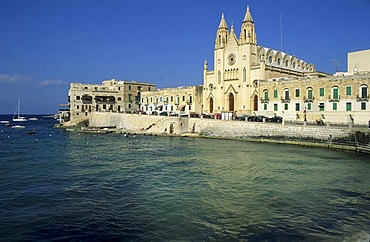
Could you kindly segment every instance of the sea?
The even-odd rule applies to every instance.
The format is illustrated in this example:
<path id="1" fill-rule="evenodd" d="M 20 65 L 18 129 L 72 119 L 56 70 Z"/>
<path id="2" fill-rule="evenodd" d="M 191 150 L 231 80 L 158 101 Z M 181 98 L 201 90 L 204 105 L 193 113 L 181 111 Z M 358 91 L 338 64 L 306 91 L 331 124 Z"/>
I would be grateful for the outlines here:
<path id="1" fill-rule="evenodd" d="M 24 122 L 25 129 L 13 129 L 0 123 L 0 241 L 370 241 L 370 155 L 323 148 L 229 140 L 183 137 L 169 137 L 110 134 L 90 134 L 73 132 L 54 128 L 55 119 L 36 115 L 39 120 Z M 11 116 L 1 115 L 0 120 L 10 120 Z"/>

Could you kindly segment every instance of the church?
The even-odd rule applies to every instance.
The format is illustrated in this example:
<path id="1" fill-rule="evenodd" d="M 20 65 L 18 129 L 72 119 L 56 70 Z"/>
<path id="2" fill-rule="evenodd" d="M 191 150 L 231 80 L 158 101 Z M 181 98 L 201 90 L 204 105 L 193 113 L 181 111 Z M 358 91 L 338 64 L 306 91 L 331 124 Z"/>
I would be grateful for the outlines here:
<path id="1" fill-rule="evenodd" d="M 203 111 L 207 113 L 233 112 L 240 114 L 249 114 L 254 111 L 258 111 L 260 91 L 258 87 L 261 80 L 288 78 L 298 78 L 313 75 L 320 75 L 320 73 L 316 73 L 314 65 L 306 62 L 286 53 L 257 45 L 257 35 L 255 25 L 248 6 L 245 15 L 238 38 L 233 26 L 229 30 L 223 13 L 216 34 L 214 52 L 214 70 L 209 69 L 207 61 L 204 62 L 203 85 Z"/>

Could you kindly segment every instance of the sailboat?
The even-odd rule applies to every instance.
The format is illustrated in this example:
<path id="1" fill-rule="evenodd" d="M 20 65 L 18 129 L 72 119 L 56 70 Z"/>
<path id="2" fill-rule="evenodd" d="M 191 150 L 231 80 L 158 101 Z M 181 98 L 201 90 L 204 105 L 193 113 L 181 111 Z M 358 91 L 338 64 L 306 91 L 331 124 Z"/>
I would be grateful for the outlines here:
<path id="1" fill-rule="evenodd" d="M 13 121 L 16 122 L 23 122 L 28 120 L 24 117 L 22 117 L 19 115 L 20 111 L 20 100 L 18 100 L 18 104 L 14 114 L 13 117 Z"/>

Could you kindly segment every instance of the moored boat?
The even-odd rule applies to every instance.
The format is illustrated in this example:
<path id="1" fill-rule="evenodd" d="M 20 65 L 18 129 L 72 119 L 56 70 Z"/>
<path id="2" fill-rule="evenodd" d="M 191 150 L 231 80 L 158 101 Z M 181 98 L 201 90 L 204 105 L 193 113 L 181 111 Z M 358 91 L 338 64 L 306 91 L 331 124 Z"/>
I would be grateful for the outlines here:
<path id="1" fill-rule="evenodd" d="M 18 125 L 14 125 L 16 126 L 11 126 L 11 128 L 16 129 L 24 129 L 25 127 L 26 126 Z"/>
<path id="2" fill-rule="evenodd" d="M 20 113 L 20 100 L 18 100 L 18 104 L 16 108 L 15 112 L 13 116 L 13 121 L 16 122 L 23 122 L 28 120 L 24 117 L 21 117 L 19 113 Z"/>

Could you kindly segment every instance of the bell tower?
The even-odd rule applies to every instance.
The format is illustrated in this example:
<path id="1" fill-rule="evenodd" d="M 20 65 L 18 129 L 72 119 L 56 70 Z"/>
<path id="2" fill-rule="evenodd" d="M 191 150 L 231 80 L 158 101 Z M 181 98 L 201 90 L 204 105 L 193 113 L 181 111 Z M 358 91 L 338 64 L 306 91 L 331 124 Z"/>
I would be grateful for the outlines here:
<path id="1" fill-rule="evenodd" d="M 247 10 L 241 27 L 240 40 L 241 38 L 241 44 L 248 44 L 257 45 L 257 38 L 256 36 L 254 22 L 249 9 L 249 6 L 247 6 Z"/>
<path id="2" fill-rule="evenodd" d="M 222 14 L 222 17 L 218 28 L 216 38 L 215 45 L 215 49 L 218 49 L 225 48 L 226 44 L 227 44 L 228 34 L 228 29 L 224 16 L 223 12 Z"/>

